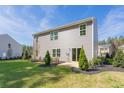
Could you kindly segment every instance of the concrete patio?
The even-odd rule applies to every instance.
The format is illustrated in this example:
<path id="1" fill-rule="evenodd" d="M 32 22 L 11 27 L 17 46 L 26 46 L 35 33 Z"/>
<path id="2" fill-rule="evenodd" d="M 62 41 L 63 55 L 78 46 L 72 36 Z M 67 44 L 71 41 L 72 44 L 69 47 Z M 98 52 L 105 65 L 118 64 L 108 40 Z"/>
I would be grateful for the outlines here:
<path id="1" fill-rule="evenodd" d="M 58 64 L 59 67 L 59 65 L 62 66 L 66 66 L 78 68 L 78 62 L 66 62 Z"/>

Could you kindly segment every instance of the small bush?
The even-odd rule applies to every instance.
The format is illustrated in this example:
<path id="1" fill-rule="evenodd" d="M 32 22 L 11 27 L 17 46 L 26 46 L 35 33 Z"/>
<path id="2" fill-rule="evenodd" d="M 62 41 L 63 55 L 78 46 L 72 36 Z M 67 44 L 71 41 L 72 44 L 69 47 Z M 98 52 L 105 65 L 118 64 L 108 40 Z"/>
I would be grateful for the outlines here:
<path id="1" fill-rule="evenodd" d="M 106 59 L 108 65 L 112 65 L 113 63 L 113 59 L 111 58 L 106 58 Z"/>
<path id="2" fill-rule="evenodd" d="M 93 60 L 91 60 L 87 63 L 89 63 L 89 69 L 96 69 L 97 65 L 94 64 Z"/>
<path id="3" fill-rule="evenodd" d="M 82 47 L 80 51 L 79 62 L 79 68 L 83 70 L 88 70 L 89 67 L 87 58 L 86 57 L 83 47 Z"/>
<path id="4" fill-rule="evenodd" d="M 117 67 L 121 66 L 119 67 L 124 67 L 124 54 L 122 50 L 118 49 L 116 54 L 113 60 L 113 66 Z"/>
<path id="5" fill-rule="evenodd" d="M 109 53 L 106 53 L 105 58 L 110 58 L 110 57 Z"/>
<path id="6" fill-rule="evenodd" d="M 50 65 L 51 59 L 49 52 L 50 51 L 47 51 L 44 59 L 46 65 Z"/>
<path id="7" fill-rule="evenodd" d="M 93 69 L 97 67 L 98 66 L 102 65 L 103 59 L 104 58 L 99 58 L 101 57 L 97 58 L 93 58 L 93 59 L 89 61 L 89 68 Z"/>

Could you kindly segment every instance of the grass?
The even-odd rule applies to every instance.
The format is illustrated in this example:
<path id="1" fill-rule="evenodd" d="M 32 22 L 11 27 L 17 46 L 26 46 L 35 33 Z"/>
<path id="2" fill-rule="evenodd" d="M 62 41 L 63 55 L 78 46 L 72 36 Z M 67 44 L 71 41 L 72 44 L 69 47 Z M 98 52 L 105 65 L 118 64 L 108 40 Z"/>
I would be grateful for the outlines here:
<path id="1" fill-rule="evenodd" d="M 30 61 L 26 60 L 13 60 L 9 61 L 4 61 L 0 62 L 0 87 L 5 87 L 10 88 L 15 87 L 13 88 L 20 87 L 32 87 L 30 88 L 39 87 L 51 87 L 56 88 L 60 87 L 61 88 L 72 87 L 76 88 L 81 87 L 118 87 L 124 87 L 124 73 L 122 72 L 113 72 L 109 71 L 107 72 L 103 72 L 96 74 L 90 75 L 77 73 L 73 73 L 69 67 L 60 66 L 54 67 L 40 67 L 39 64 L 35 63 L 31 63 Z"/>

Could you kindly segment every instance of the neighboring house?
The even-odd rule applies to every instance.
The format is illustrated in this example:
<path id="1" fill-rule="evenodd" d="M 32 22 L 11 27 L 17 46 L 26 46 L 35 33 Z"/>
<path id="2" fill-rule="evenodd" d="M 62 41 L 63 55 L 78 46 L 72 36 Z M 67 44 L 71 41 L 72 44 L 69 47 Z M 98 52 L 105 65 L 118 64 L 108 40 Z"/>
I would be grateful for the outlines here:
<path id="1" fill-rule="evenodd" d="M 122 49 L 123 53 L 124 51 L 124 45 L 122 45 L 117 48 Z"/>
<path id="2" fill-rule="evenodd" d="M 97 45 L 98 39 L 97 35 L 96 22 L 95 18 L 86 18 L 88 19 L 80 20 L 80 21 L 65 25 L 52 29 L 51 29 L 41 32 L 34 34 L 33 35 L 33 58 L 35 59 L 39 59 L 43 60 L 43 59 L 45 56 L 47 50 L 49 51 L 52 58 L 59 58 L 60 61 L 78 61 L 79 59 L 80 50 L 83 45 L 83 49 L 84 48 L 87 59 L 90 60 L 95 57 L 97 56 Z"/>
<path id="3" fill-rule="evenodd" d="M 2 59 L 9 58 L 7 59 L 11 58 L 15 58 L 23 56 L 22 55 L 22 46 L 20 44 L 7 34 L 1 34 L 0 37 L 0 58 Z"/>
<path id="4" fill-rule="evenodd" d="M 113 55 L 112 54 L 112 48 L 111 44 L 106 44 L 104 45 L 98 45 L 98 56 L 100 56 L 105 57 L 108 52 L 109 56 Z"/>

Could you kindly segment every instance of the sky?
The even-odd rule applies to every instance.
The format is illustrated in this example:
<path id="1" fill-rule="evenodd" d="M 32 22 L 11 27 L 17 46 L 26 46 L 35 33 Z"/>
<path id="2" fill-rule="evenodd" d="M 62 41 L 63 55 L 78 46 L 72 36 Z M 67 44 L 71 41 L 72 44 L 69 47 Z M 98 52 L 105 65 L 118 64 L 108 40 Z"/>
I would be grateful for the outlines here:
<path id="1" fill-rule="evenodd" d="M 32 41 L 33 39 L 32 34 L 43 31 L 47 29 L 53 28 L 59 26 L 73 22 L 79 20 L 84 19 L 90 17 L 94 17 L 98 20 L 97 21 L 98 39 L 101 40 L 105 39 L 110 36 L 110 37 L 114 37 L 122 35 L 124 36 L 124 6 L 101 6 L 88 6 L 84 5 L 78 6 L 80 5 L 66 6 L 42 6 L 44 5 L 38 6 L 28 6 L 30 5 L 25 6 L 19 5 L 21 6 L 2 6 L 1 4 L 0 9 L 0 34 L 8 34 L 18 42 L 21 44 L 30 45 L 32 45 Z"/>

